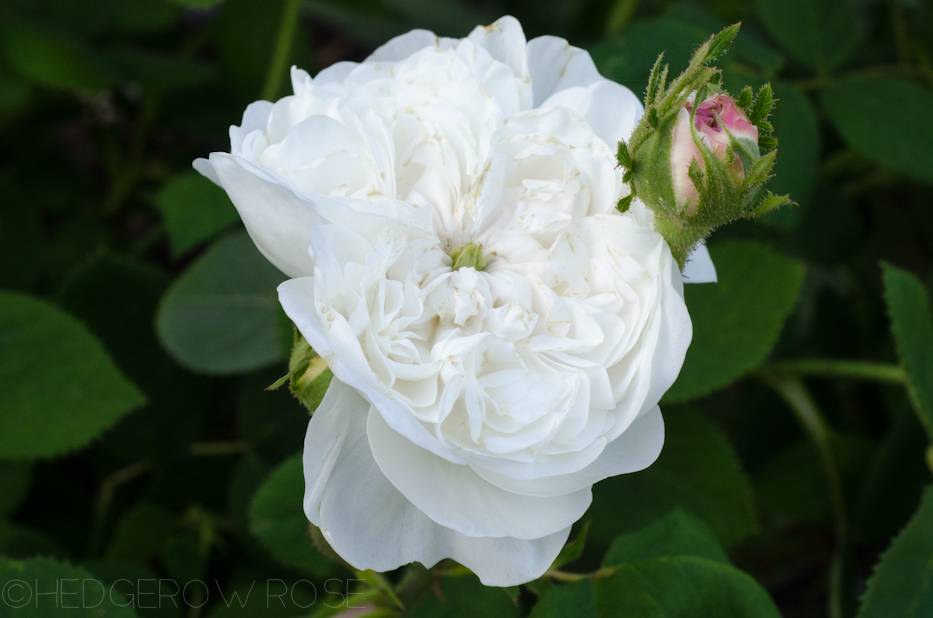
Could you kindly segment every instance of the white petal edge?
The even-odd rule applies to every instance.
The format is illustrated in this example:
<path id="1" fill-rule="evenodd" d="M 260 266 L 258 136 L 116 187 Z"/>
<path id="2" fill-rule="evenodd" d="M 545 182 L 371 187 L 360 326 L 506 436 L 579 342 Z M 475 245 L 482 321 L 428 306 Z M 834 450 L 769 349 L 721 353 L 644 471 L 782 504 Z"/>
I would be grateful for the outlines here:
<path id="1" fill-rule="evenodd" d="M 552 36 L 542 36 L 529 41 L 526 48 L 529 72 L 532 79 L 533 93 L 533 107 L 537 107 L 554 93 L 564 89 L 576 86 L 585 87 L 603 79 L 587 51 L 572 46 L 564 39 Z"/>
<path id="2" fill-rule="evenodd" d="M 195 169 L 216 182 L 225 190 L 239 213 L 251 238 L 262 253 L 270 262 L 289 277 L 299 277 L 312 274 L 314 265 L 309 253 L 311 238 L 311 225 L 320 223 L 322 219 L 314 212 L 314 204 L 254 165 L 238 157 L 223 153 L 212 153 L 207 164 L 196 162 Z"/>
<path id="3" fill-rule="evenodd" d="M 540 577 L 551 565 L 569 536 L 570 528 L 531 541 L 511 538 L 475 538 L 467 537 L 434 522 L 407 500 L 384 476 L 373 458 L 366 435 L 366 420 L 370 405 L 353 388 L 334 379 L 324 399 L 309 423 L 303 458 L 305 485 L 304 510 L 309 520 L 320 529 L 332 548 L 355 568 L 389 571 L 416 560 L 429 568 L 444 558 L 453 559 L 476 573 L 484 585 L 502 587 L 522 584 Z"/>
<path id="4" fill-rule="evenodd" d="M 393 38 L 375 50 L 364 62 L 395 62 L 400 61 L 427 47 L 441 46 L 444 40 L 430 31 L 423 29 L 416 29 Z"/>
<path id="5" fill-rule="evenodd" d="M 718 281 L 715 267 L 706 244 L 701 242 L 694 247 L 692 251 L 688 254 L 687 260 L 683 270 L 683 278 L 685 283 L 715 283 Z"/>
<path id="6" fill-rule="evenodd" d="M 650 466 L 660 454 L 664 441 L 664 423 L 659 407 L 655 406 L 652 410 L 633 421 L 621 435 L 608 444 L 596 460 L 576 473 L 544 477 L 528 480 L 518 480 L 480 468 L 476 469 L 477 474 L 497 486 L 509 491 L 534 496 L 550 497 L 576 491 L 582 488 L 588 487 L 608 477 L 640 471 Z"/>
<path id="7" fill-rule="evenodd" d="M 389 426 L 377 409 L 373 408 L 368 415 L 367 432 L 371 449 L 378 466 L 394 486 L 410 501 L 436 523 L 470 537 L 511 537 L 531 540 L 559 532 L 581 518 L 591 503 L 592 497 L 589 486 L 548 498 L 518 494 L 502 489 L 481 478 L 467 465 L 450 463 L 416 446 Z"/>
<path id="8" fill-rule="evenodd" d="M 664 394 L 675 382 L 683 365 L 687 351 L 692 340 L 692 322 L 683 295 L 683 283 L 676 261 L 670 258 L 670 284 L 663 287 L 658 306 L 655 311 L 655 318 L 661 320 L 658 336 L 655 346 L 655 353 L 651 359 L 650 387 L 646 395 L 640 416 L 656 406 Z M 665 246 L 665 252 L 670 250 Z"/>
<path id="9" fill-rule="evenodd" d="M 615 152 L 619 141 L 630 137 L 643 112 L 643 107 L 640 101 L 628 88 L 609 80 L 601 79 L 585 87 L 577 86 L 563 89 L 548 97 L 539 107 L 543 109 L 550 107 L 563 107 L 569 109 L 586 120 L 595 133 L 599 137 Z"/>
<path id="10" fill-rule="evenodd" d="M 509 66 L 517 78 L 524 80 L 529 77 L 526 49 L 527 42 L 520 22 L 512 16 L 504 16 L 488 26 L 477 26 L 470 34 L 467 39 L 479 47 L 486 49 L 493 58 Z"/>

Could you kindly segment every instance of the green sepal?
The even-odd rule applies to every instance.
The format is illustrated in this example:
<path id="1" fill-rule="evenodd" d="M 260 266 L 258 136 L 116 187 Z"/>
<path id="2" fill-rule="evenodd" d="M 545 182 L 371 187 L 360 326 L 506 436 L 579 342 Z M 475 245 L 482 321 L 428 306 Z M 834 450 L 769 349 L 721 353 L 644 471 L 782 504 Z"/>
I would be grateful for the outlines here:
<path id="1" fill-rule="evenodd" d="M 745 86 L 736 98 L 736 105 L 744 111 L 748 116 L 753 100 L 753 89 L 749 86 Z"/>
<path id="2" fill-rule="evenodd" d="M 661 74 L 662 62 L 664 55 L 663 51 L 658 57 L 651 71 L 645 97 L 645 104 L 647 108 L 653 103 L 655 98 L 659 92 L 659 85 Z"/>
<path id="3" fill-rule="evenodd" d="M 632 160 L 624 140 L 620 140 L 618 144 L 617 159 L 619 166 L 630 170 L 632 166 Z"/>
<path id="4" fill-rule="evenodd" d="M 660 216 L 671 217 L 677 215 L 677 205 L 673 190 L 673 181 L 670 157 L 673 128 L 677 118 L 677 114 L 672 114 L 659 121 L 658 130 L 647 130 L 647 124 L 640 124 L 636 132 L 643 129 L 644 133 L 636 151 L 632 144 L 636 136 L 629 142 L 628 149 L 633 158 L 633 166 L 631 182 L 635 194 Z"/>
<path id="5" fill-rule="evenodd" d="M 767 190 L 762 196 L 758 204 L 748 210 L 745 217 L 751 219 L 759 217 L 777 208 L 787 205 L 792 205 L 793 203 L 789 195 L 783 195 L 777 196 Z"/>
<path id="6" fill-rule="evenodd" d="M 617 209 L 620 213 L 624 213 L 628 211 L 635 196 L 634 193 L 630 193 L 630 194 L 620 199 L 617 204 Z"/>
<path id="7" fill-rule="evenodd" d="M 741 21 L 724 29 L 715 35 L 709 43 L 709 51 L 704 61 L 707 65 L 727 52 L 738 33 L 741 26 Z"/>
<path id="8" fill-rule="evenodd" d="M 657 129 L 659 124 L 659 120 L 658 113 L 657 109 L 652 108 L 648 110 L 648 120 L 649 124 L 652 128 Z"/>
<path id="9" fill-rule="evenodd" d="M 743 189 L 750 189 L 767 181 L 774 164 L 776 156 L 776 151 L 772 151 L 767 153 L 756 161 L 746 173 L 746 176 L 742 184 Z"/>
<path id="10" fill-rule="evenodd" d="M 765 152 L 773 150 L 777 148 L 778 143 L 777 139 L 769 135 L 759 135 L 758 145 L 760 150 Z"/>
<path id="11" fill-rule="evenodd" d="M 754 105 L 749 115 L 749 119 L 751 123 L 757 126 L 763 121 L 768 118 L 773 108 L 774 102 L 772 90 L 769 83 L 761 87 L 755 99 Z"/>

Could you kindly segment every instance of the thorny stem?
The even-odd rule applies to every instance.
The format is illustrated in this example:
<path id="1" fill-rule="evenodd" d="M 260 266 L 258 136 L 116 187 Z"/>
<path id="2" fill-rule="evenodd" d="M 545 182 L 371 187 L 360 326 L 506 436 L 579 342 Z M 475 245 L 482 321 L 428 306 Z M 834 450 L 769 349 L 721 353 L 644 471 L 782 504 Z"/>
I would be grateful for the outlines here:
<path id="1" fill-rule="evenodd" d="M 830 618 L 843 618 L 842 598 L 843 594 L 843 565 L 848 526 L 845 503 L 839 472 L 833 454 L 831 444 L 832 429 L 826 421 L 808 390 L 799 377 L 762 371 L 761 378 L 774 389 L 791 409 L 802 427 L 811 439 L 820 455 L 831 497 L 837 539 L 830 572 L 828 607 Z"/>

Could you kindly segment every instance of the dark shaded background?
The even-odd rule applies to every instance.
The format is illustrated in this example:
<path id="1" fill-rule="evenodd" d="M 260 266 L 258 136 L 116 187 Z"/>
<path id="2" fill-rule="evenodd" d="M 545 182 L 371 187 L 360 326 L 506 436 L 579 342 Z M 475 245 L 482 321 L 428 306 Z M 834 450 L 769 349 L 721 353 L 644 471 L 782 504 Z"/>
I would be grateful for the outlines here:
<path id="1" fill-rule="evenodd" d="M 55 421 L 37 417 L 36 453 L 0 449 L 10 461 L 0 464 L 0 554 L 14 559 L 48 555 L 81 566 L 105 581 L 144 578 L 203 579 L 229 592 L 252 580 L 346 577 L 347 573 L 312 550 L 303 529 L 294 455 L 300 451 L 307 415 L 286 391 L 261 390 L 283 373 L 291 332 L 271 292 L 282 276 L 256 257 L 225 194 L 191 172 L 192 159 L 229 148 L 227 130 L 250 101 L 289 93 L 287 67 L 294 63 L 313 73 L 339 60 L 362 60 L 379 44 L 416 26 L 457 37 L 506 13 L 520 18 L 528 37 L 553 33 L 591 51 L 602 73 L 640 93 L 658 52 L 680 71 L 695 46 L 724 25 L 742 20 L 742 31 L 724 65 L 727 87 L 773 82 L 779 102 L 773 120 L 780 143 L 774 192 L 789 192 L 798 205 L 715 233 L 710 245 L 733 280 L 774 287 L 734 240 L 752 240 L 806 275 L 772 302 L 788 306 L 770 322 L 783 327 L 769 358 L 842 358 L 897 364 L 885 308 L 879 260 L 889 261 L 931 284 L 933 224 L 933 4 L 919 0 L 712 0 L 692 3 L 655 0 L 508 0 L 492 1 L 372 0 L 285 2 L 278 0 L 0 0 L 0 287 L 45 299 L 82 322 L 149 402 L 100 421 L 100 434 L 43 450 L 43 432 L 56 433 Z M 666 406 L 670 449 L 709 433 L 709 470 L 667 460 L 656 476 L 598 486 L 587 550 L 571 570 L 594 570 L 614 535 L 642 526 L 677 506 L 707 521 L 736 564 L 763 584 L 787 617 L 823 616 L 838 526 L 818 454 L 781 398 L 751 375 L 759 359 L 676 397 L 687 403 Z M 923 460 L 927 441 L 903 388 L 869 381 L 816 379 L 807 381 L 830 425 L 848 516 L 843 589 L 845 615 L 854 615 L 873 565 L 916 508 L 930 473 Z M 223 616 L 231 612 L 216 593 L 201 610 L 137 609 L 139 616 Z M 760 312 L 761 294 L 737 294 L 729 312 Z M 502 613 L 524 613 L 537 597 L 524 589 Z M 274 469 L 282 482 L 264 487 L 268 499 L 250 512 L 251 499 Z M 292 9 L 300 15 L 293 36 L 283 38 Z M 250 615 L 305 615 L 262 607 Z M 706 489 L 703 483 L 722 478 L 733 487 Z M 44 362 L 53 369 L 59 358 L 52 344 Z M 251 299 L 242 307 L 228 301 L 231 294 Z M 713 299 L 704 311 L 721 315 Z M 715 366 L 726 357 L 697 359 Z M 0 428 L 6 411 L 0 391 Z"/>

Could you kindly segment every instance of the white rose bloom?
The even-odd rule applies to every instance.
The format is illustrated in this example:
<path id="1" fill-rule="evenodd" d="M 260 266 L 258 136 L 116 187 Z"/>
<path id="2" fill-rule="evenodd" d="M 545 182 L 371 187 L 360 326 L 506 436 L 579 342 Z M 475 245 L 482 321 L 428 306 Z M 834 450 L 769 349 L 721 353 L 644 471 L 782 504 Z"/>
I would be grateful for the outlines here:
<path id="1" fill-rule="evenodd" d="M 541 37 L 526 43 L 520 23 L 508 16 L 457 41 L 418 29 L 388 42 L 363 63 L 340 62 L 312 77 L 293 68 L 294 96 L 248 106 L 241 126 L 231 128 L 231 151 L 195 161 L 195 167 L 227 191 L 258 248 L 291 279 L 279 286 L 281 306 L 336 376 L 309 424 L 304 450 L 305 512 L 338 554 L 356 568 L 386 571 L 416 560 L 428 566 L 449 557 L 473 570 L 487 586 L 525 583 L 544 574 L 591 502 L 591 486 L 603 478 L 644 469 L 658 457 L 665 436 L 658 401 L 678 375 L 693 331 L 682 296 L 682 277 L 663 238 L 653 230 L 651 215 L 638 201 L 623 215 L 614 206 L 627 191 L 613 155 L 616 142 L 631 133 L 643 109 L 631 91 L 600 76 L 588 54 L 559 38 Z M 452 255 L 464 247 L 480 251 L 485 260 L 452 271 Z M 709 256 L 695 261 L 696 280 L 710 278 Z"/>

